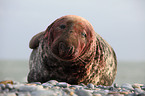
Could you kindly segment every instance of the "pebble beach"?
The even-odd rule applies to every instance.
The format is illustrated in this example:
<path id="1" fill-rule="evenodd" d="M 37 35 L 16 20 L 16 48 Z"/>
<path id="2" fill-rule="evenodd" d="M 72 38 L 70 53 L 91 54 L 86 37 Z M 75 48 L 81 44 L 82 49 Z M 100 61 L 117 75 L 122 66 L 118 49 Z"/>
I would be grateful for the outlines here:
<path id="1" fill-rule="evenodd" d="M 30 83 L 24 82 L 22 83 L 10 80 L 0 81 L 0 96 L 145 96 L 145 84 L 133 84 L 125 83 L 121 85 L 119 85 L 116 83 L 112 84 L 112 86 L 108 86 L 96 85 L 91 84 L 91 83 L 87 85 L 83 84 L 84 83 L 77 85 L 73 85 L 69 84 L 66 82 L 59 82 L 55 80 L 51 80 L 44 83 L 36 82 Z"/>

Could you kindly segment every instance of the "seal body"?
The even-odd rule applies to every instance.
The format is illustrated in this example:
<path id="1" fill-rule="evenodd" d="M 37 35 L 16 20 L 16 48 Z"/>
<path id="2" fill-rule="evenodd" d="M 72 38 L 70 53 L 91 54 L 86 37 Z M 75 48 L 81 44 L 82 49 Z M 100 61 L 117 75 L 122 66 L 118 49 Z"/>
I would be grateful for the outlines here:
<path id="1" fill-rule="evenodd" d="M 39 33 L 32 38 L 29 44 L 30 48 L 33 49 L 33 50 L 30 57 L 29 63 L 30 71 L 28 75 L 28 82 L 34 82 L 38 81 L 41 82 L 45 82 L 49 80 L 55 80 L 65 82 L 72 84 L 78 84 L 83 83 L 85 84 L 92 83 L 96 85 L 103 85 L 110 86 L 113 82 L 115 78 L 117 70 L 117 62 L 115 53 L 111 46 L 99 35 L 95 32 L 92 26 L 88 21 L 81 17 L 73 15 L 66 15 L 56 20 L 43 32 Z"/>

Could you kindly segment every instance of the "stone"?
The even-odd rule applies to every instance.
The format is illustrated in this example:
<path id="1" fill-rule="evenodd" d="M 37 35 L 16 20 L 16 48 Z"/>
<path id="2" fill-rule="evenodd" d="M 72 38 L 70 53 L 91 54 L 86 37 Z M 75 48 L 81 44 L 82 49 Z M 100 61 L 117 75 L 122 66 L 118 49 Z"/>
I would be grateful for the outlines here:
<path id="1" fill-rule="evenodd" d="M 0 96 L 4 96 L 4 93 L 0 93 Z"/>
<path id="2" fill-rule="evenodd" d="M 144 92 L 145 92 L 144 90 L 143 92 L 143 90 L 139 88 L 135 88 L 134 91 L 140 94 Z"/>
<path id="3" fill-rule="evenodd" d="M 15 83 L 11 80 L 3 80 L 5 81 L 0 81 L 0 84 L 11 84 Z"/>
<path id="4" fill-rule="evenodd" d="M 94 85 L 91 83 L 90 82 L 87 86 L 88 88 L 93 89 L 94 89 Z"/>
<path id="5" fill-rule="evenodd" d="M 55 80 L 51 80 L 45 83 L 51 83 L 49 84 L 55 85 L 59 82 Z"/>
<path id="6" fill-rule="evenodd" d="M 7 92 L 5 93 L 9 92 L 9 89 L 4 89 L 3 92 Z"/>
<path id="7" fill-rule="evenodd" d="M 143 87 L 143 84 L 133 84 L 132 87 L 135 88 L 141 88 L 142 85 Z"/>
<path id="8" fill-rule="evenodd" d="M 15 94 L 18 96 L 30 96 L 32 95 L 28 92 L 19 92 Z"/>
<path id="9" fill-rule="evenodd" d="M 117 88 L 119 88 L 119 85 L 116 83 L 114 83 L 114 87 Z"/>
<path id="10" fill-rule="evenodd" d="M 69 95 L 72 96 L 77 96 L 74 92 L 74 90 L 67 88 L 66 88 L 61 89 Z"/>
<path id="11" fill-rule="evenodd" d="M 14 88 L 12 84 L 6 84 L 6 88 L 11 89 L 13 89 Z"/>
<path id="12" fill-rule="evenodd" d="M 124 84 L 123 85 L 122 83 L 121 88 L 124 88 L 128 90 L 132 90 L 130 91 L 134 90 L 134 89 L 131 84 L 127 83 Z"/>
<path id="13" fill-rule="evenodd" d="M 118 93 L 120 92 L 109 92 L 107 96 L 123 96 L 125 95 Z"/>
<path id="14" fill-rule="evenodd" d="M 31 96 L 57 96 L 57 95 L 54 91 L 50 90 L 39 90 L 31 92 Z"/>
<path id="15" fill-rule="evenodd" d="M 0 84 L 1 89 L 5 89 L 6 85 L 5 87 L 5 84 Z"/>
<path id="16" fill-rule="evenodd" d="M 145 91 L 145 87 L 143 87 L 145 86 L 141 87 L 141 89 Z"/>
<path id="17" fill-rule="evenodd" d="M 60 82 L 55 85 L 57 86 L 65 88 L 67 88 L 71 85 L 65 82 Z"/>
<path id="18" fill-rule="evenodd" d="M 70 88 L 80 89 L 84 89 L 83 86 L 77 85 L 71 85 Z"/>
<path id="19" fill-rule="evenodd" d="M 95 90 L 94 89 L 93 94 L 97 94 L 106 95 L 108 94 L 108 91 L 100 90 Z"/>
<path id="20" fill-rule="evenodd" d="M 16 93 L 5 93 L 4 96 L 17 96 Z"/>
<path id="21" fill-rule="evenodd" d="M 114 87 L 107 88 L 111 91 L 118 91 L 118 89 Z"/>
<path id="22" fill-rule="evenodd" d="M 145 92 L 138 94 L 138 96 L 145 96 Z"/>
<path id="23" fill-rule="evenodd" d="M 41 85 L 41 82 L 33 82 L 29 83 L 32 84 Z"/>
<path id="24" fill-rule="evenodd" d="M 42 86 L 38 86 L 30 85 L 32 86 L 24 85 L 26 86 L 21 86 L 18 91 L 23 92 L 30 92 L 40 90 L 44 90 Z"/>
<path id="25" fill-rule="evenodd" d="M 101 94 L 97 93 L 93 93 L 93 96 L 103 96 Z"/>
<path id="26" fill-rule="evenodd" d="M 91 93 L 84 89 L 78 89 L 80 90 L 76 90 L 75 93 L 79 96 L 93 96 Z"/>
<path id="27" fill-rule="evenodd" d="M 51 88 L 52 86 L 52 84 L 48 83 L 44 83 L 41 85 L 45 88 Z"/>

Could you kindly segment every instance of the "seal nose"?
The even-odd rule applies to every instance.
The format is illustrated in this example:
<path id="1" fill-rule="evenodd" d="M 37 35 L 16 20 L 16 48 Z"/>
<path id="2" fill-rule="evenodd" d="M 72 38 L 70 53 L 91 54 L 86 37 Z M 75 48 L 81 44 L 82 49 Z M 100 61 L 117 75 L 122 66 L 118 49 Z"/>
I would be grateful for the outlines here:
<path id="1" fill-rule="evenodd" d="M 66 44 L 62 42 L 60 42 L 59 45 L 59 49 L 61 50 L 65 50 L 66 48 Z"/>
<path id="2" fill-rule="evenodd" d="M 72 54 L 73 52 L 73 47 L 71 46 L 67 46 L 64 42 L 60 42 L 59 45 L 59 55 L 62 56 L 68 56 Z"/>

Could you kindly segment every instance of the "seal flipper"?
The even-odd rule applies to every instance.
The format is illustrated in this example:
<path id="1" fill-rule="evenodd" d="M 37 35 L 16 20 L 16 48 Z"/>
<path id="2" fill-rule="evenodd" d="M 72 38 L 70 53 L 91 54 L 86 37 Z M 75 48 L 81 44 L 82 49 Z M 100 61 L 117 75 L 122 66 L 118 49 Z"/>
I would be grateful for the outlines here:
<path id="1" fill-rule="evenodd" d="M 32 37 L 32 38 L 29 43 L 29 47 L 32 49 L 34 49 L 38 47 L 39 45 L 39 40 L 41 37 L 45 32 L 44 30 L 43 32 L 41 32 Z"/>

